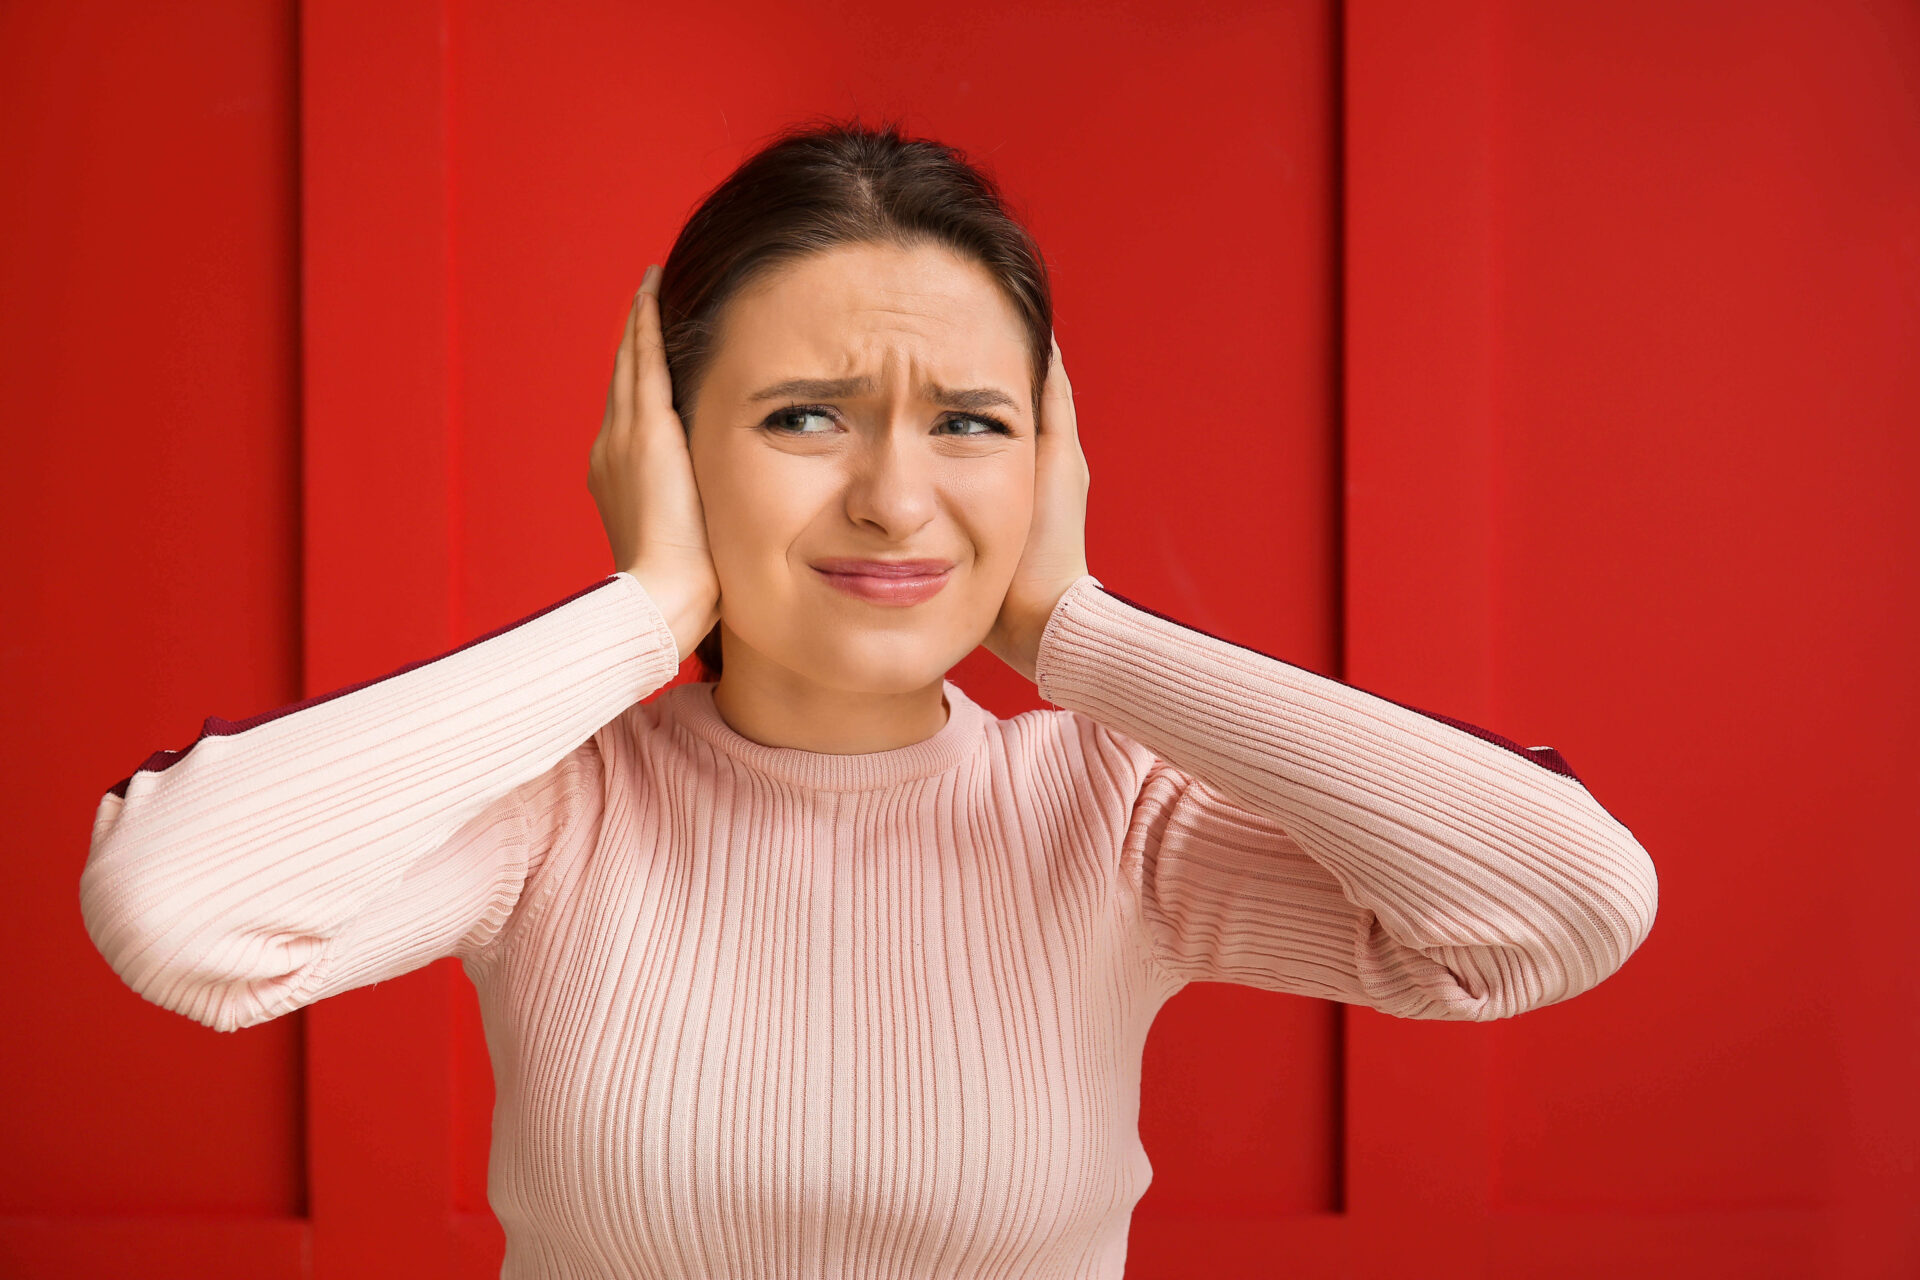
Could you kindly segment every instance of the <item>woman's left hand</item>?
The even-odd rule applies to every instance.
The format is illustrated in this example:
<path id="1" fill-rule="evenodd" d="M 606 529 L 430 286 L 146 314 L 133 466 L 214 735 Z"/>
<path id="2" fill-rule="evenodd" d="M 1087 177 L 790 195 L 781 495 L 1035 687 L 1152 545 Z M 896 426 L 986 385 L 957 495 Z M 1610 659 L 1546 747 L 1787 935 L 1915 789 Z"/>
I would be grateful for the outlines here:
<path id="1" fill-rule="evenodd" d="M 1046 382 L 1042 390 L 1036 445 L 1036 481 L 1033 514 L 1027 541 L 994 626 L 983 643 L 995 655 L 1033 681 L 1040 639 L 1057 603 L 1071 585 L 1087 572 L 1085 529 L 1090 473 L 1078 440 L 1072 393 L 1056 338 Z"/>

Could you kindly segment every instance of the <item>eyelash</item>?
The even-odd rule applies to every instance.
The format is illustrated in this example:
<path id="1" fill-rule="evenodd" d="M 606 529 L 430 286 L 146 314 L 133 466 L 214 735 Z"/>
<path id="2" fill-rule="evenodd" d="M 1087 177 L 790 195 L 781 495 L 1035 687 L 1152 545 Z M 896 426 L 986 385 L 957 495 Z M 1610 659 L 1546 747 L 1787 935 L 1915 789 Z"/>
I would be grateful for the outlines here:
<path id="1" fill-rule="evenodd" d="M 837 419 L 837 414 L 829 407 L 818 405 L 792 405 L 770 414 L 760 426 L 771 433 L 803 438 L 819 433 L 787 430 L 772 426 L 778 419 L 797 414 L 815 414 Z M 997 434 L 1010 436 L 1014 433 L 1005 422 L 992 416 L 983 414 L 953 414 L 947 421 L 976 421 L 987 425 L 991 430 L 981 433 L 956 433 L 959 438 Z"/>

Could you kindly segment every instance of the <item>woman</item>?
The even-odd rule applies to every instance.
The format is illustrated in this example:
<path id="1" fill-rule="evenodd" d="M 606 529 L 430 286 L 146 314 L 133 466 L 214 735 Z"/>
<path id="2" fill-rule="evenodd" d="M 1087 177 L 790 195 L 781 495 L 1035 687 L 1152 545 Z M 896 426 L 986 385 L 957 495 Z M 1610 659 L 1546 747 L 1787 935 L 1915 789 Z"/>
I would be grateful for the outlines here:
<path id="1" fill-rule="evenodd" d="M 1379 697 L 1185 625 L 1108 589 L 1086 569 L 1083 523 L 1089 482 L 1040 255 L 985 177 L 946 147 L 832 124 L 784 134 L 710 194 L 633 302 L 589 475 L 618 571 L 458 650 L 237 724 L 213 719 L 185 752 L 160 751 L 101 800 L 81 893 L 86 927 L 114 970 L 143 997 L 225 1031 L 457 954 L 479 990 L 498 1091 L 489 1191 L 507 1238 L 505 1277 L 1122 1276 L 1129 1217 L 1151 1174 L 1136 1132 L 1140 1055 L 1155 1013 L 1187 981 L 1230 981 L 1424 1018 L 1495 1020 L 1573 997 L 1613 974 L 1650 932 L 1658 891 L 1651 859 L 1555 753 Z M 999 720 L 944 675 L 983 642 L 1058 707 Z M 696 649 L 711 676 L 647 701 Z"/>

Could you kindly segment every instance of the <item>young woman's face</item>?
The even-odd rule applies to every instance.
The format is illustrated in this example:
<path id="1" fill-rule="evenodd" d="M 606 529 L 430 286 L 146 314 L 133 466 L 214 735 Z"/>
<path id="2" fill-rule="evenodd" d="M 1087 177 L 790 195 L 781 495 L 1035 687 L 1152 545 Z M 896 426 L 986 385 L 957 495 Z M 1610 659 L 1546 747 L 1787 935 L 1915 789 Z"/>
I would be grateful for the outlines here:
<path id="1" fill-rule="evenodd" d="M 907 693 L 938 680 L 983 640 L 995 621 L 1029 532 L 1035 484 L 1031 370 L 1023 322 L 986 269 L 944 248 L 858 245 L 812 254 L 734 298 L 725 309 L 714 357 L 692 407 L 690 447 L 720 588 L 727 674 L 741 665 L 847 692 Z M 904 606 L 872 603 L 838 589 L 814 564 L 840 558 L 950 560 L 946 582 L 930 599 Z M 846 384 L 778 389 L 793 379 Z"/>

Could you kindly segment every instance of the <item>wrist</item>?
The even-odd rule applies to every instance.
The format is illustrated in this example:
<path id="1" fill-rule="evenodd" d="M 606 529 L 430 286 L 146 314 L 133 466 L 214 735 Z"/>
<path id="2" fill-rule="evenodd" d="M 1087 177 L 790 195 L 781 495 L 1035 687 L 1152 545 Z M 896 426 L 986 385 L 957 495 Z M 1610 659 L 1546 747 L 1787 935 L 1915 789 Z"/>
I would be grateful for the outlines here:
<path id="1" fill-rule="evenodd" d="M 672 578 L 639 567 L 624 570 L 636 580 L 664 617 L 674 638 L 679 661 L 684 662 L 704 638 L 711 626 L 709 612 L 695 593 L 677 585 Z"/>

